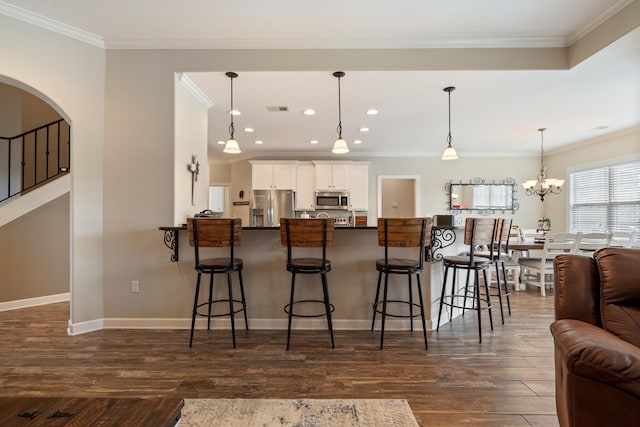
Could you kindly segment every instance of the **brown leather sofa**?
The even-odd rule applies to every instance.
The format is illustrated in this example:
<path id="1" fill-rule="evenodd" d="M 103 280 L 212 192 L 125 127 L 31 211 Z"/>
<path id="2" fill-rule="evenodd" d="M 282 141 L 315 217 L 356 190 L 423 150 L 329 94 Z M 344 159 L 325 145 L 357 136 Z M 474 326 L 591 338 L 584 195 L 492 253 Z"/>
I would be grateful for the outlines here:
<path id="1" fill-rule="evenodd" d="M 640 426 L 640 249 L 605 248 L 595 253 L 593 258 L 577 255 L 559 255 L 554 262 L 555 286 L 555 320 L 551 326 L 555 347 L 556 393 L 557 414 L 561 426 Z"/>

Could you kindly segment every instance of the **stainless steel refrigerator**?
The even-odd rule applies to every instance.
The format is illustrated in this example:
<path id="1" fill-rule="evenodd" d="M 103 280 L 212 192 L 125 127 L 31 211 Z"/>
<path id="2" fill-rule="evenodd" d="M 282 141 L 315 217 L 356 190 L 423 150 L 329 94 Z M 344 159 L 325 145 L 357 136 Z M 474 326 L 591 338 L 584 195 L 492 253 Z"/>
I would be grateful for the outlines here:
<path id="1" fill-rule="evenodd" d="M 251 197 L 250 215 L 252 227 L 279 227 L 280 218 L 287 217 L 295 217 L 294 207 L 295 205 L 295 194 L 293 190 L 253 190 Z"/>

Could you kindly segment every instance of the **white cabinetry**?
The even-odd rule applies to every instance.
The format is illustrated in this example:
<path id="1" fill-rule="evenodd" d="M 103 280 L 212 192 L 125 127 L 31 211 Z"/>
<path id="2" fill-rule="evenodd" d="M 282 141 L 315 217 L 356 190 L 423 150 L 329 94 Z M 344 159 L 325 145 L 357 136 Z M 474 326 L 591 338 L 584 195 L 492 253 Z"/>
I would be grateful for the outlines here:
<path id="1" fill-rule="evenodd" d="M 303 163 L 297 165 L 296 194 L 296 201 L 295 206 L 296 210 L 315 210 L 315 198 L 314 173 L 315 173 L 313 164 L 301 164 Z"/>
<path id="2" fill-rule="evenodd" d="M 296 169 L 297 161 L 285 162 L 251 161 L 252 167 L 252 189 L 259 190 L 269 189 L 296 190 Z"/>
<path id="3" fill-rule="evenodd" d="M 368 210 L 368 173 L 369 163 L 353 163 L 350 168 L 350 182 L 349 195 L 350 199 L 349 201 L 351 210 L 366 211 Z"/>
<path id="4" fill-rule="evenodd" d="M 323 162 L 315 161 L 315 187 L 317 191 L 349 191 L 350 169 L 351 162 Z"/>

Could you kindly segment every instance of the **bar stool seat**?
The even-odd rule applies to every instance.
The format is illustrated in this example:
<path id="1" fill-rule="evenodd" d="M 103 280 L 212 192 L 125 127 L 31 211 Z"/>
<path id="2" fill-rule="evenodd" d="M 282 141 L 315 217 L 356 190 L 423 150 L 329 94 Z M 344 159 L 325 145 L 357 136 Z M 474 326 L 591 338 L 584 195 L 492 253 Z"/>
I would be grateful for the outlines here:
<path id="1" fill-rule="evenodd" d="M 385 248 L 385 258 L 375 260 L 378 276 L 376 296 L 372 307 L 373 313 L 371 328 L 373 332 L 377 313 L 381 315 L 381 328 L 380 349 L 383 348 L 386 317 L 405 318 L 410 319 L 410 328 L 413 332 L 413 318 L 421 316 L 425 348 L 428 349 L 425 314 L 420 275 L 423 270 L 424 250 L 429 246 L 431 226 L 431 218 L 378 218 L 378 245 Z M 405 274 L 408 278 L 408 300 L 401 297 L 388 298 L 389 274 Z M 389 256 L 389 248 L 419 248 L 416 254 L 418 258 L 402 258 Z M 408 312 L 401 313 L 397 312 L 393 313 L 388 311 L 389 302 L 409 307 Z M 418 295 L 418 302 L 413 301 L 412 275 L 416 275 Z M 384 278 L 383 296 L 380 300 L 380 294 L 383 274 Z M 418 308 L 418 312 L 414 314 L 414 308 Z"/>
<path id="2" fill-rule="evenodd" d="M 280 218 L 281 245 L 287 247 L 287 271 L 292 273 L 291 282 L 290 299 L 288 304 L 284 306 L 284 311 L 288 316 L 288 325 L 286 350 L 289 351 L 293 317 L 313 318 L 318 317 L 326 317 L 331 339 L 331 347 L 335 349 L 332 321 L 332 314 L 335 308 L 330 301 L 326 275 L 331 269 L 331 261 L 326 258 L 326 248 L 333 245 L 334 227 L 333 221 L 326 218 L 314 219 Z M 296 299 L 296 274 L 317 274 L 321 276 L 323 299 Z M 295 305 L 312 303 L 321 304 L 324 308 L 323 313 L 305 314 L 294 312 Z M 306 256 L 297 258 L 293 256 L 293 248 L 322 248 L 321 257 L 312 257 Z"/>
<path id="3" fill-rule="evenodd" d="M 194 247 L 195 253 L 195 269 L 197 273 L 197 279 L 192 314 L 192 318 L 189 347 L 192 347 L 196 320 L 198 316 L 207 318 L 207 329 L 210 330 L 212 318 L 229 316 L 231 327 L 233 348 L 236 348 L 235 323 L 235 315 L 244 312 L 245 327 L 248 331 L 248 323 L 245 296 L 242 277 L 243 260 L 234 256 L 234 248 L 240 244 L 241 238 L 241 220 L 237 218 L 188 218 L 187 223 L 190 245 Z M 214 278 L 215 274 L 225 274 L 227 278 L 227 296 L 214 299 Z M 229 256 L 201 259 L 200 248 L 222 248 L 229 247 Z M 202 274 L 210 275 L 208 298 L 203 302 L 199 301 Z M 240 299 L 234 298 L 233 292 L 232 273 L 237 273 L 239 283 Z M 215 305 L 227 307 L 214 310 Z"/>

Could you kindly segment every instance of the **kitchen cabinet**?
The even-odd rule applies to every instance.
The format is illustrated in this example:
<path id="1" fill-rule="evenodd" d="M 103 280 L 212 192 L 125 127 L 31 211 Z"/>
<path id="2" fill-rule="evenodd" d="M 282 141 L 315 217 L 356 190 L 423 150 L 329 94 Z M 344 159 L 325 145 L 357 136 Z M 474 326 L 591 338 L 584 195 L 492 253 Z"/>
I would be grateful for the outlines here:
<path id="1" fill-rule="evenodd" d="M 351 162 L 319 162 L 314 162 L 315 168 L 315 187 L 317 191 L 349 191 L 350 169 Z"/>
<path id="2" fill-rule="evenodd" d="M 251 161 L 252 167 L 252 189 L 257 190 L 266 190 L 270 189 L 287 190 L 296 190 L 296 173 L 297 161 L 283 162 Z"/>
<path id="3" fill-rule="evenodd" d="M 315 170 L 313 164 L 309 163 L 310 164 L 298 164 L 296 175 L 296 201 L 295 206 L 296 210 L 315 210 Z"/>
<path id="4" fill-rule="evenodd" d="M 350 182 L 349 195 L 350 199 L 349 201 L 351 210 L 364 211 L 368 211 L 368 183 L 369 179 L 368 174 L 369 164 L 368 163 L 353 163 L 350 168 Z"/>

